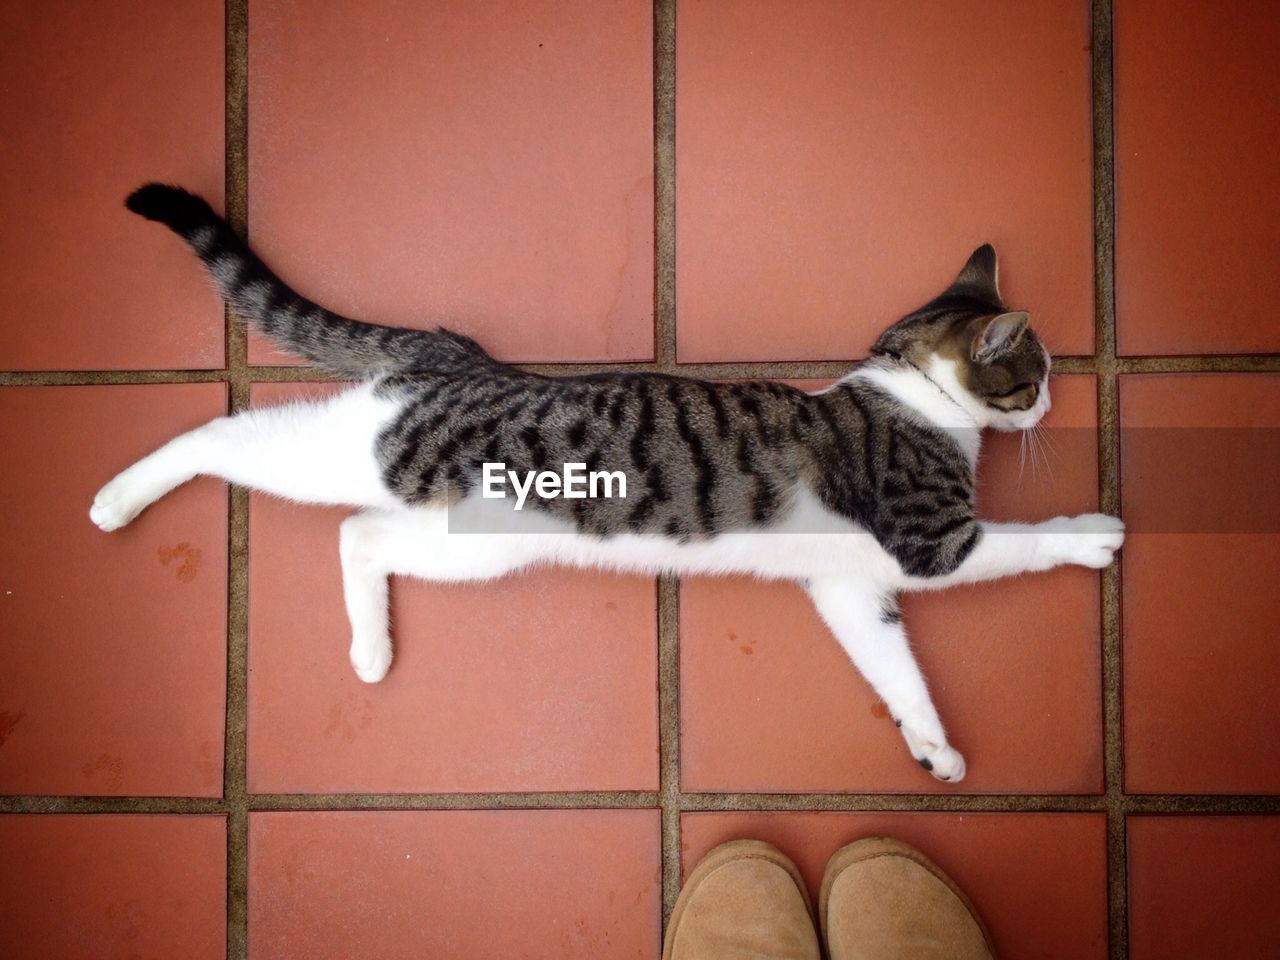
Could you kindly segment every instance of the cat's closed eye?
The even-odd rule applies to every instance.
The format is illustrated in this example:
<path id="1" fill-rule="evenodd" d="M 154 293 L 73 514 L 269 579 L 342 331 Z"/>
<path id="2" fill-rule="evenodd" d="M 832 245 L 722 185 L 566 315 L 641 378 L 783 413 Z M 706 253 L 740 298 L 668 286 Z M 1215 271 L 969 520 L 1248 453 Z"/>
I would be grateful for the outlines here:
<path id="1" fill-rule="evenodd" d="M 1015 386 L 1009 390 L 991 395 L 994 399 L 1009 399 L 1026 390 L 1031 389 L 1033 392 L 1033 399 L 1038 390 L 1038 385 L 1032 382 L 1025 382 Z"/>

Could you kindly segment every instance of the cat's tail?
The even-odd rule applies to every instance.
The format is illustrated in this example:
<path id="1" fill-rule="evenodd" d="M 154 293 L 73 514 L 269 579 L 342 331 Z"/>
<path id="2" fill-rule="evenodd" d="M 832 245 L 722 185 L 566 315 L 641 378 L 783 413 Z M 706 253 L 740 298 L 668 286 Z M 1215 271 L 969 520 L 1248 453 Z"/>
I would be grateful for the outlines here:
<path id="1" fill-rule="evenodd" d="M 282 346 L 339 375 L 364 378 L 383 372 L 427 371 L 449 373 L 497 363 L 472 339 L 446 330 L 420 331 L 369 324 L 337 315 L 296 294 L 270 271 L 205 200 L 179 187 L 149 183 L 132 192 L 126 200 L 126 207 L 138 215 L 167 225 L 190 245 L 205 265 L 226 303 Z"/>

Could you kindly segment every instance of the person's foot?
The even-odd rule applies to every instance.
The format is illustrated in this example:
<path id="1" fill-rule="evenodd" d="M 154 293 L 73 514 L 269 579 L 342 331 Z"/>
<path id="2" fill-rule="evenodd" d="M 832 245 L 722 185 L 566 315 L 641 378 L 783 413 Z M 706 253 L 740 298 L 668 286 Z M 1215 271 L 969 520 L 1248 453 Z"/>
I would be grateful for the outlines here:
<path id="1" fill-rule="evenodd" d="M 797 868 L 787 857 L 766 842 L 742 840 L 726 843 L 709 852 L 687 878 L 670 918 L 664 944 L 663 960 L 741 960 L 763 958 L 782 960 L 819 960 L 820 952 L 810 902 Z"/>
<path id="2" fill-rule="evenodd" d="M 902 842 L 887 838 L 869 838 L 852 843 L 835 852 L 826 869 L 820 896 L 820 921 L 830 960 L 994 960 L 994 949 L 970 902 L 946 874 L 919 851 Z"/>

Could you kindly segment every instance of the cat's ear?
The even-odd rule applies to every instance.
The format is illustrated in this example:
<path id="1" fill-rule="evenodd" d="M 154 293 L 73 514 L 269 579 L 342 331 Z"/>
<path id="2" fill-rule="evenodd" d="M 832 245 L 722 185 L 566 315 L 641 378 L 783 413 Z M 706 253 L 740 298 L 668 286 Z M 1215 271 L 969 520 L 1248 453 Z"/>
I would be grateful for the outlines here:
<path id="1" fill-rule="evenodd" d="M 987 363 L 1017 343 L 1029 325 L 1029 314 L 1023 310 L 1000 314 L 987 320 L 982 330 L 974 337 L 971 347 L 971 358 L 980 363 Z"/>
<path id="2" fill-rule="evenodd" d="M 961 271 L 948 289 L 948 293 L 955 293 L 983 299 L 995 304 L 1001 303 L 998 285 L 998 260 L 994 246 L 985 243 L 972 253 Z"/>

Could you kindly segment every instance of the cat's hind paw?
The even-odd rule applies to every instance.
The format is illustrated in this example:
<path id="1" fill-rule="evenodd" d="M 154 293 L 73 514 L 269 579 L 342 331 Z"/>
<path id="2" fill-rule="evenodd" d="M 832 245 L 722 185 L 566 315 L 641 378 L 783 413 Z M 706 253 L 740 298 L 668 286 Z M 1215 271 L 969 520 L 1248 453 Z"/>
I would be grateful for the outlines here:
<path id="1" fill-rule="evenodd" d="M 110 532 L 124 527 L 140 514 L 155 498 L 148 487 L 136 476 L 131 476 L 131 471 L 124 471 L 99 490 L 89 511 L 90 520 L 103 531 Z"/>
<path id="2" fill-rule="evenodd" d="M 358 678 L 367 683 L 378 683 L 385 677 L 390 668 L 393 656 L 393 652 L 389 641 L 378 644 L 353 643 L 350 649 L 350 660 Z"/>

